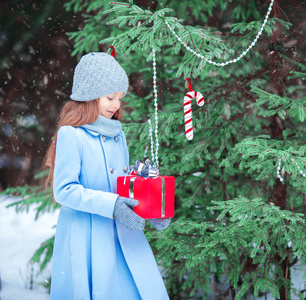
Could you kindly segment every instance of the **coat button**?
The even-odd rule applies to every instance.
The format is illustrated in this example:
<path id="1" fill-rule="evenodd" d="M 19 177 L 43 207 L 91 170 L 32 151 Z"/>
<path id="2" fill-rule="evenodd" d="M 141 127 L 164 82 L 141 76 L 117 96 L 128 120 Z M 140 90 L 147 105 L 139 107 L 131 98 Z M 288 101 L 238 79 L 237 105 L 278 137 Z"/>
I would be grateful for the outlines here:
<path id="1" fill-rule="evenodd" d="M 118 141 L 118 137 L 117 135 L 114 139 L 117 144 Z"/>
<path id="2" fill-rule="evenodd" d="M 128 171 L 128 167 L 126 165 L 123 170 L 125 173 Z"/>
<path id="3" fill-rule="evenodd" d="M 109 170 L 110 170 L 110 173 L 114 173 L 114 170 L 111 166 Z"/>
<path id="4" fill-rule="evenodd" d="M 106 140 L 106 138 L 103 134 L 102 139 L 104 143 Z"/>

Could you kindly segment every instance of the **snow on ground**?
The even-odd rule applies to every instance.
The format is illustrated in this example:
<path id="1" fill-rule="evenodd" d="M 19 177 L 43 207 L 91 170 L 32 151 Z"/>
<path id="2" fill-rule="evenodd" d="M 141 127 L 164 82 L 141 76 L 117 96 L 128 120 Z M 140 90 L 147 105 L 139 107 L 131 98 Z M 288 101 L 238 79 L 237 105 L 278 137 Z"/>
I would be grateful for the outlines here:
<path id="1" fill-rule="evenodd" d="M 35 222 L 35 211 L 33 207 L 27 212 L 22 212 L 17 214 L 14 207 L 7 208 L 5 207 L 19 198 L 9 198 L 2 194 L 0 197 L 0 269 L 1 281 L 0 300 L 48 300 L 49 296 L 47 291 L 41 284 L 51 276 L 51 265 L 47 266 L 46 270 L 37 276 L 38 264 L 33 264 L 34 274 L 33 281 L 34 281 L 32 290 L 29 289 L 30 284 L 31 272 L 32 267 L 29 263 L 29 261 L 35 251 L 39 248 L 40 244 L 55 234 L 55 229 L 51 228 L 56 224 L 58 212 L 44 214 Z"/>

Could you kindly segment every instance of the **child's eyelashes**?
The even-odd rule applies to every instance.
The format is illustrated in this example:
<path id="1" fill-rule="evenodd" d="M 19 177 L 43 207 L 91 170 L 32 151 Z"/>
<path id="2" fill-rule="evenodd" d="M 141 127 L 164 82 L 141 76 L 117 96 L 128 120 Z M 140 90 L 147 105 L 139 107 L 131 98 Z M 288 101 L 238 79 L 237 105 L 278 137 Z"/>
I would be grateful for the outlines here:
<path id="1" fill-rule="evenodd" d="M 107 97 L 110 101 L 115 99 L 113 98 Z M 120 102 L 122 99 L 119 99 Z"/>

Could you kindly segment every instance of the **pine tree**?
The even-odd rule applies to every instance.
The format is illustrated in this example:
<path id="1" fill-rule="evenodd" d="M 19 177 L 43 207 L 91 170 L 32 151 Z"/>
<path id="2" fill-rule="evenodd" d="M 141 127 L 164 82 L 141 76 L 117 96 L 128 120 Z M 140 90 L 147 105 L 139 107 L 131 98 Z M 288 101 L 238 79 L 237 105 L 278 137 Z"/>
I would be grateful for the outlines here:
<path id="1" fill-rule="evenodd" d="M 130 152 L 130 163 L 143 158 L 144 150 L 148 145 L 148 118 L 154 119 L 154 111 L 152 77 L 152 47 L 156 50 L 158 98 L 160 174 L 176 176 L 176 214 L 169 228 L 161 233 L 148 227 L 146 234 L 159 262 L 165 270 L 167 287 L 171 300 L 194 296 L 195 292 L 201 292 L 203 300 L 211 290 L 210 279 L 213 275 L 218 281 L 225 277 L 229 285 L 223 296 L 230 296 L 234 299 L 240 299 L 250 292 L 256 297 L 269 290 L 276 299 L 291 299 L 291 293 L 301 296 L 291 280 L 290 269 L 299 261 L 303 266 L 306 261 L 305 221 L 306 207 L 305 197 L 306 187 L 305 131 L 303 124 L 306 114 L 306 100 L 303 82 L 306 76 L 305 55 L 302 51 L 302 27 L 299 17 L 306 10 L 301 2 L 275 0 L 273 7 L 262 34 L 250 51 L 236 62 L 223 66 L 214 65 L 186 50 L 184 44 L 209 60 L 219 63 L 239 58 L 240 54 L 247 50 L 261 28 L 269 3 L 258 0 L 228 2 L 224 0 L 188 1 L 129 1 L 119 2 L 70 0 L 67 4 L 66 9 L 83 15 L 84 25 L 81 30 L 68 35 L 75 43 L 74 55 L 79 56 L 90 51 L 108 51 L 110 44 L 116 48 L 116 58 L 129 74 L 130 90 L 125 102 L 124 127 Z M 202 93 L 205 99 L 204 107 L 193 106 L 194 140 L 187 141 L 184 130 L 183 99 L 188 89 L 186 77 L 191 78 L 193 89 Z M 165 22 L 166 20 L 182 42 L 178 41 Z"/>

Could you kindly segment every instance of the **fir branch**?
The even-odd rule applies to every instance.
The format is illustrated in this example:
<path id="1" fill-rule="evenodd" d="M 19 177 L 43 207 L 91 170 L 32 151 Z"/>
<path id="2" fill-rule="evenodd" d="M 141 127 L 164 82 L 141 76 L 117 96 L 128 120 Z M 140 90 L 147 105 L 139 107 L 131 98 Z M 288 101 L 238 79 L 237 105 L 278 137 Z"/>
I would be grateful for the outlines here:
<path id="1" fill-rule="evenodd" d="M 215 101 L 220 98 L 225 97 L 234 91 L 238 90 L 236 89 L 241 89 L 251 81 L 259 77 L 267 71 L 269 70 L 269 66 L 267 66 L 262 69 L 263 70 L 258 71 L 255 75 L 247 79 L 244 83 L 240 84 L 236 84 L 236 87 L 233 88 L 229 90 L 224 94 L 222 94 L 211 99 L 206 101 L 206 104 L 211 103 L 209 102 Z"/>
<path id="2" fill-rule="evenodd" d="M 32 262 L 41 264 L 40 265 L 40 271 L 42 271 L 46 268 L 47 264 L 51 261 L 53 250 L 54 241 L 55 237 L 54 236 L 44 242 L 40 245 L 39 249 L 36 250 L 31 259 Z"/>
<path id="3" fill-rule="evenodd" d="M 130 4 L 119 2 L 115 2 L 111 1 L 110 4 L 113 5 L 125 6 L 130 8 L 132 5 Z M 107 11 L 104 13 L 109 13 Z"/>
<path id="4" fill-rule="evenodd" d="M 37 220 L 40 215 L 46 212 L 53 211 L 60 207 L 60 205 L 53 201 L 52 194 L 50 189 L 43 186 L 35 186 L 23 185 L 25 186 L 7 188 L 7 189 L 0 193 L 0 195 L 3 194 L 13 197 L 18 197 L 17 200 L 6 206 L 9 207 L 14 207 L 17 213 L 29 210 L 29 207 L 33 204 L 38 204 L 35 208 L 36 212 L 35 220 Z"/>
<path id="5" fill-rule="evenodd" d="M 297 62 L 299 66 L 301 64 L 302 64 L 301 69 L 302 67 L 303 72 L 304 70 L 305 72 L 306 68 L 305 66 L 302 66 L 305 65 L 306 65 L 306 61 L 305 59 L 301 59 L 294 57 L 290 57 L 287 55 L 281 54 L 280 57 L 283 58 L 284 58 L 290 61 Z"/>

